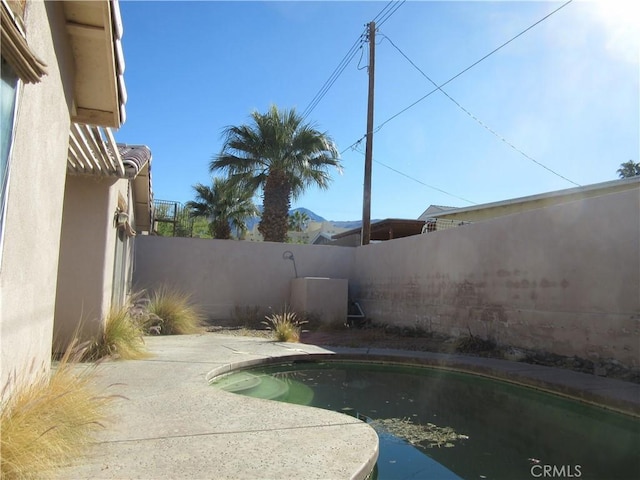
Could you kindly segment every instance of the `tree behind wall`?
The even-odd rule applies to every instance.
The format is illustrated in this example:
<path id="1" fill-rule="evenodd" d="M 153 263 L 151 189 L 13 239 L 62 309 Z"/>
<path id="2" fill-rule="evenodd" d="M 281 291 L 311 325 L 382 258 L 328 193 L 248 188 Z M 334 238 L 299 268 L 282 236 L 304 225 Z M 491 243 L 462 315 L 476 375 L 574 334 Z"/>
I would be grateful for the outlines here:
<path id="1" fill-rule="evenodd" d="M 197 199 L 185 203 L 192 218 L 206 219 L 209 223 L 209 232 L 215 239 L 230 239 L 233 228 L 241 238 L 247 229 L 247 219 L 258 214 L 258 211 L 252 200 L 253 192 L 243 189 L 240 185 L 221 178 L 213 178 L 211 187 L 199 183 L 193 186 Z"/>
<path id="2" fill-rule="evenodd" d="M 155 233 L 160 236 L 173 237 L 189 237 L 193 236 L 194 222 L 190 216 L 189 211 L 185 206 L 178 202 L 161 200 L 154 200 L 155 222 Z"/>
<path id="3" fill-rule="evenodd" d="M 328 135 L 317 130 L 310 125 L 304 122 L 304 118 L 294 110 L 280 110 L 273 105 L 265 115 L 254 111 L 251 115 L 252 124 L 227 127 L 224 132 L 225 139 L 221 153 L 210 162 L 210 172 L 221 170 L 229 174 L 231 179 L 252 192 L 262 189 L 263 195 L 263 212 L 258 229 L 265 241 L 286 242 L 288 223 L 288 214 L 292 198 L 298 198 L 309 186 L 316 186 L 322 189 L 328 188 L 330 177 L 327 170 L 332 166 L 340 168 L 336 146 Z"/>
<path id="4" fill-rule="evenodd" d="M 633 160 L 629 160 L 629 161 L 621 164 L 617 172 L 620 178 L 628 178 L 636 176 L 640 176 L 640 162 L 638 163 L 634 162 Z"/>
<path id="5" fill-rule="evenodd" d="M 288 224 L 289 229 L 298 232 L 303 232 L 307 228 L 310 218 L 307 213 L 297 210 L 290 215 L 289 216 L 289 226 Z"/>

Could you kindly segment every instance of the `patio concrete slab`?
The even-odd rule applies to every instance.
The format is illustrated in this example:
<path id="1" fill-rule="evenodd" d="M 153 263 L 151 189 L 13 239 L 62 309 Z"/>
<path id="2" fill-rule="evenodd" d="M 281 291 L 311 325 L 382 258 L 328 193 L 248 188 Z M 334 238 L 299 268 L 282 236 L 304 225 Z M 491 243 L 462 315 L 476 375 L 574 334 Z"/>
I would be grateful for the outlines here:
<path id="1" fill-rule="evenodd" d="M 96 371 L 96 384 L 104 394 L 121 395 L 112 405 L 111 422 L 98 435 L 96 443 L 87 457 L 59 472 L 58 479 L 116 479 L 133 478 L 156 479 L 294 479 L 364 479 L 373 469 L 378 455 L 378 439 L 374 430 L 364 422 L 344 414 L 325 410 L 240 396 L 210 387 L 207 375 L 213 370 L 289 356 L 305 356 L 329 351 L 315 346 L 280 343 L 254 338 L 205 334 L 197 335 L 146 338 L 152 357 L 144 360 L 104 362 Z"/>
<path id="2" fill-rule="evenodd" d="M 198 478 L 225 479 L 363 479 L 371 472 L 378 455 L 378 439 L 374 430 L 365 423 L 344 414 L 314 408 L 245 397 L 211 387 L 208 380 L 215 375 L 245 366 L 287 358 L 302 359 L 312 356 L 336 359 L 343 358 L 383 362 L 409 362 L 448 368 L 499 378 L 556 392 L 640 416 L 640 385 L 553 368 L 484 358 L 398 350 L 334 348 L 300 344 L 279 343 L 259 338 L 207 334 L 182 336 L 150 337 L 146 339 L 152 357 L 144 360 L 107 362 L 97 367 L 96 384 L 106 394 L 123 395 L 114 401 L 111 413 L 112 421 L 100 434 L 88 457 L 58 473 L 60 479 L 120 479 L 129 478 L 152 479 Z"/>

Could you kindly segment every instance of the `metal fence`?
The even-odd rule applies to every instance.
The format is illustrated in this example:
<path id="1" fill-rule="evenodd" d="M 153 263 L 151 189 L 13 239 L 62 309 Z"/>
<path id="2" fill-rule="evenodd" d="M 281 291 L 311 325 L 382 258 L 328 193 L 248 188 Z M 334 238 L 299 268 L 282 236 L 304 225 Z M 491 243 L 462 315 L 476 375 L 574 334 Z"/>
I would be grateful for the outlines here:
<path id="1" fill-rule="evenodd" d="M 430 218 L 426 220 L 425 224 L 422 229 L 422 234 L 427 233 L 444 230 L 461 226 L 471 224 L 471 222 L 449 219 L 434 218 Z"/>
<path id="2" fill-rule="evenodd" d="M 155 218 L 155 226 L 154 230 L 156 234 L 162 236 L 185 237 L 191 237 L 193 234 L 193 219 L 189 214 L 189 210 L 181 202 L 162 200 L 154 200 Z"/>

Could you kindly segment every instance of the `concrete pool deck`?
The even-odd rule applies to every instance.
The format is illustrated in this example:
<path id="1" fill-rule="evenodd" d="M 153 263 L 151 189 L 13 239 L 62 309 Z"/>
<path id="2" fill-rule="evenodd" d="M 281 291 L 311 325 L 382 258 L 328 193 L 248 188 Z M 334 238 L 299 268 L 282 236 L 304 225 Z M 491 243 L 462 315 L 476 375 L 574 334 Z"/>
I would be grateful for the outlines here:
<path id="1" fill-rule="evenodd" d="M 466 356 L 378 349 L 325 348 L 311 345 L 279 343 L 260 338 L 211 334 L 153 337 L 145 338 L 152 357 L 144 360 L 106 362 L 97 367 L 96 384 L 104 394 L 121 395 L 113 403 L 110 423 L 99 432 L 96 444 L 85 458 L 59 472 L 58 478 L 71 479 L 187 479 L 363 479 L 372 469 L 378 456 L 378 440 L 375 431 L 365 423 L 347 415 L 319 409 L 240 396 L 210 387 L 208 381 L 211 377 L 241 367 L 287 357 L 304 358 L 314 355 L 358 359 L 417 362 L 498 377 L 521 383 L 529 383 L 640 415 L 640 385 L 563 370 L 520 363 Z"/>

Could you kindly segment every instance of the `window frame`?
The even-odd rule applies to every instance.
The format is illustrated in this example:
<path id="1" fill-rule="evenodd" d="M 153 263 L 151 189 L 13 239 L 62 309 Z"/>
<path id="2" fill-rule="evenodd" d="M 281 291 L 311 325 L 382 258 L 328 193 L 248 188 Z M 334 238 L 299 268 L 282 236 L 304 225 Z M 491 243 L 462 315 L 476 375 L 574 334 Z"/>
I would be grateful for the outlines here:
<path id="1" fill-rule="evenodd" d="M 6 218 L 8 206 L 8 199 L 10 191 L 11 168 L 15 139 L 16 128 L 18 121 L 18 116 L 22 87 L 22 80 L 13 67 L 3 56 L 1 62 L 5 64 L 0 68 L 10 68 L 16 80 L 13 97 L 13 106 L 10 119 L 12 124 L 9 131 L 8 146 L 6 157 L 6 162 L 4 168 L 4 172 L 0 172 L 0 267 L 0 271 L 2 270 L 3 262 L 4 243 L 6 223 Z"/>

